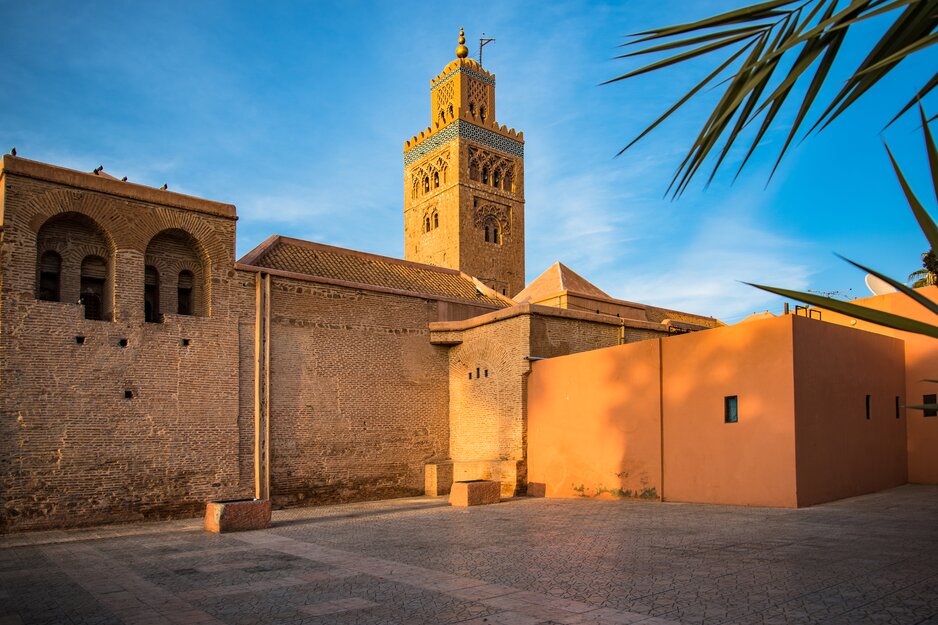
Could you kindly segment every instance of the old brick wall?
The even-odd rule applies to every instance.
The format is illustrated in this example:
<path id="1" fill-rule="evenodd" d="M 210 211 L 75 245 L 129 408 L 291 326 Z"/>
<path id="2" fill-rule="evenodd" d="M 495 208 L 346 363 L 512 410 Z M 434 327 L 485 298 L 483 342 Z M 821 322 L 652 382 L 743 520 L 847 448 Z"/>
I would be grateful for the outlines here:
<path id="1" fill-rule="evenodd" d="M 328 503 L 422 494 L 425 463 L 435 458 L 446 458 L 449 445 L 447 365 L 446 349 L 430 345 L 427 326 L 438 318 L 437 301 L 416 297 L 383 293 L 274 277 L 271 290 L 271 356 L 270 371 L 271 491 L 275 503 Z"/>
<path id="2" fill-rule="evenodd" d="M 434 341 L 453 344 L 449 351 L 450 393 L 450 457 L 457 466 L 456 479 L 512 479 L 514 483 L 507 493 L 521 492 L 526 482 L 527 377 L 530 371 L 530 361 L 525 357 L 552 357 L 619 344 L 618 320 L 604 319 L 598 316 L 540 307 L 520 306 L 463 322 L 433 324 Z M 515 463 L 515 471 L 510 475 L 497 475 L 506 472 L 505 464 Z M 475 471 L 479 474 L 471 475 L 465 471 Z"/>
<path id="3" fill-rule="evenodd" d="M 195 514 L 207 499 L 239 496 L 251 489 L 239 476 L 239 349 L 238 314 L 244 312 L 232 269 L 235 225 L 225 206 L 166 193 L 166 206 L 151 201 L 159 192 L 39 164 L 11 162 L 4 158 L 3 285 L 0 302 L 0 522 L 3 530 L 66 526 L 172 517 Z M 85 320 L 83 307 L 73 301 L 38 301 L 36 295 L 38 231 L 50 218 L 66 213 L 77 213 L 96 223 L 107 240 L 110 321 Z M 168 314 L 163 323 L 143 323 L 144 254 L 150 239 L 168 228 L 185 230 L 200 244 L 210 277 L 211 318 Z M 68 275 L 63 275 L 62 295 L 77 292 Z"/>

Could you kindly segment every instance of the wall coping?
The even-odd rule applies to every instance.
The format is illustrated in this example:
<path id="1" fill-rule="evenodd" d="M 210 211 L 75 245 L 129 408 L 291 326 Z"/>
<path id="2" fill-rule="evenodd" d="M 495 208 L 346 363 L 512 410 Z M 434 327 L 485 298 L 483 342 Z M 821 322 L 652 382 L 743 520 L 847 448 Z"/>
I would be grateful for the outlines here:
<path id="1" fill-rule="evenodd" d="M 429 324 L 430 332 L 463 331 L 515 317 L 529 315 L 537 315 L 585 321 L 620 327 L 627 325 L 632 327 L 632 323 L 625 323 L 629 320 L 591 313 L 534 304 L 519 304 L 513 306 L 460 321 L 449 321 L 433 322 Z M 660 330 L 664 328 L 661 324 L 650 322 L 637 322 Z"/>
<path id="2" fill-rule="evenodd" d="M 136 183 L 118 180 L 109 176 L 79 171 L 13 156 L 8 154 L 3 156 L 0 162 L 0 181 L 7 175 L 12 175 L 60 184 L 82 190 L 100 192 L 133 200 L 194 211 L 236 220 L 236 207 L 232 204 L 223 203 L 147 186 Z"/>

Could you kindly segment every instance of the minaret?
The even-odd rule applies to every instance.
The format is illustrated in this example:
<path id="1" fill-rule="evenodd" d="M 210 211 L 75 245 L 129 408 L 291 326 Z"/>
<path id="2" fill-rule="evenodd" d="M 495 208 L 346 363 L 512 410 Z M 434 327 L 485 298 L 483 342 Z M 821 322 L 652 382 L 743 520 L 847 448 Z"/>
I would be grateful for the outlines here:
<path id="1" fill-rule="evenodd" d="M 524 235 L 523 134 L 495 122 L 495 76 L 469 57 L 462 28 L 456 56 L 430 84 L 431 108 L 431 126 L 404 143 L 404 214 L 406 259 L 460 270 L 477 278 L 500 293 L 512 296 L 524 289 Z"/>

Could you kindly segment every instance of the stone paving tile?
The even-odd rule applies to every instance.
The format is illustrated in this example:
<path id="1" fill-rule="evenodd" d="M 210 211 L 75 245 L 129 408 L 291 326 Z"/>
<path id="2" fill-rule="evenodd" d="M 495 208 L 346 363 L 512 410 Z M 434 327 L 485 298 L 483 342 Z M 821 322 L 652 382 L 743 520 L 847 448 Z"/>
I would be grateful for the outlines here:
<path id="1" fill-rule="evenodd" d="M 276 511 L 271 530 L 231 535 L 203 534 L 199 520 L 0 536 L 0 622 L 93 625 L 171 623 L 392 625 L 396 624 L 549 625 L 779 624 L 938 623 L 938 487 L 909 487 L 801 510 L 790 510 L 584 500 L 522 500 L 465 510 L 450 509 L 442 500 L 425 498 Z M 330 613 L 310 614 L 308 606 L 340 605 L 355 598 L 369 605 Z"/>
<path id="2" fill-rule="evenodd" d="M 352 598 L 327 601 L 301 607 L 299 611 L 315 616 L 320 616 L 374 607 L 378 607 L 378 604 L 358 597 L 352 597 Z"/>

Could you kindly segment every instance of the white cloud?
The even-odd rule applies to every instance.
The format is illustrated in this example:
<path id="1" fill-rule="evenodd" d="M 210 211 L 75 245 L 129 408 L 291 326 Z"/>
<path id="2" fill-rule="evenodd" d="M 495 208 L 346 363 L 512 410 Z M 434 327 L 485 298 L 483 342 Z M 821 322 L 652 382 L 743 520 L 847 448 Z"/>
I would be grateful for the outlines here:
<path id="1" fill-rule="evenodd" d="M 754 312 L 779 309 L 778 297 L 741 283 L 753 282 L 794 289 L 806 289 L 813 272 L 805 259 L 810 246 L 802 242 L 779 235 L 757 225 L 747 216 L 726 211 L 706 218 L 699 229 L 685 245 L 668 246 L 673 255 L 663 254 L 655 263 L 655 267 L 646 266 L 623 281 L 621 291 L 613 294 L 629 300 L 714 316 L 731 324 Z"/>

